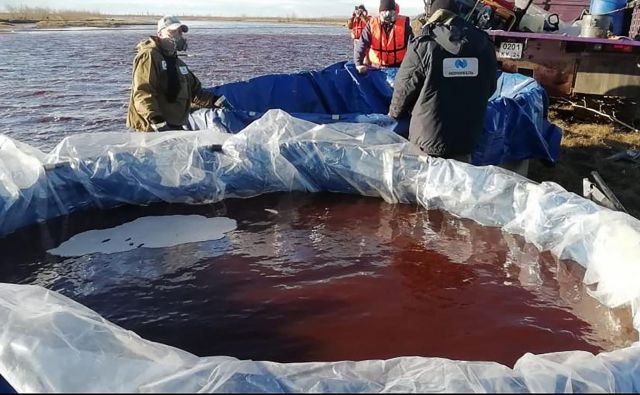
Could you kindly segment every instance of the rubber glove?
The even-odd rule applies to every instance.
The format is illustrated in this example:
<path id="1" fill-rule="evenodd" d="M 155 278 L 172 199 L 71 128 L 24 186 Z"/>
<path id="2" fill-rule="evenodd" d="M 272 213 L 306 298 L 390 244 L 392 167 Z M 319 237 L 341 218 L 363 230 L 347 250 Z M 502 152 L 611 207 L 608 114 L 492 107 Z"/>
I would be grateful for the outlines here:
<path id="1" fill-rule="evenodd" d="M 214 108 L 228 109 L 232 109 L 233 107 L 226 98 L 225 96 L 221 96 L 213 103 Z"/>
<path id="2" fill-rule="evenodd" d="M 167 131 L 171 130 L 167 123 L 168 122 L 164 122 L 154 123 L 152 121 L 151 126 L 152 130 L 156 132 L 160 132 Z"/>

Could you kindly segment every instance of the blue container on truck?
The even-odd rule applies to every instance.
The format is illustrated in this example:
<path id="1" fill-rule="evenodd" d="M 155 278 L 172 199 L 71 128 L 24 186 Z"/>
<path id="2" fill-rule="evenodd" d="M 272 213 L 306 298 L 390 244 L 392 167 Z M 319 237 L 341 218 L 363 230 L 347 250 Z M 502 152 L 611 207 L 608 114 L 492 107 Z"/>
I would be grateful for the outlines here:
<path id="1" fill-rule="evenodd" d="M 612 17 L 612 24 L 611 31 L 616 35 L 624 35 L 623 29 L 624 21 L 624 11 L 627 1 L 625 0 L 592 0 L 590 4 L 590 14 L 595 15 L 607 15 Z"/>

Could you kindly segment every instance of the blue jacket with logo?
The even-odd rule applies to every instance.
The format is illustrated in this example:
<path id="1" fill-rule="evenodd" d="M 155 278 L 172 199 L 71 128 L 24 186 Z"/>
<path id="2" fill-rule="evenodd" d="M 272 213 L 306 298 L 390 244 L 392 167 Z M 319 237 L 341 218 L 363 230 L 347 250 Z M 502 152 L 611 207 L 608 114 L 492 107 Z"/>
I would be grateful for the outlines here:
<path id="1" fill-rule="evenodd" d="M 390 106 L 389 115 L 395 118 L 411 117 L 410 124 L 409 140 L 418 146 L 421 150 L 430 155 L 450 158 L 471 153 L 475 147 L 482 132 L 488 101 L 496 89 L 497 79 L 497 60 L 493 43 L 488 35 L 460 18 L 456 17 L 451 23 L 451 27 L 438 27 L 437 31 L 427 27 L 410 44 L 405 58 L 397 74 L 394 85 L 394 93 Z M 446 45 L 450 52 L 439 44 L 443 40 L 454 43 L 454 50 L 450 45 Z"/>

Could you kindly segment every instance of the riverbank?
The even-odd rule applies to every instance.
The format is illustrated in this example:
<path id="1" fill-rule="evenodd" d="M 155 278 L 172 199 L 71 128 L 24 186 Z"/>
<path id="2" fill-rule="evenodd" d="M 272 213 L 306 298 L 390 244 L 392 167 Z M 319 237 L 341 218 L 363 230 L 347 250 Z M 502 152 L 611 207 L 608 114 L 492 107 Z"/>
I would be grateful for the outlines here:
<path id="1" fill-rule="evenodd" d="M 87 15 L 71 12 L 69 13 L 31 14 L 0 13 L 0 29 L 22 29 L 27 27 L 42 28 L 92 27 L 111 28 L 135 25 L 154 25 L 157 20 L 149 17 L 108 16 L 88 14 Z"/>
<path id="2" fill-rule="evenodd" d="M 247 16 L 235 17 L 214 17 L 192 16 L 184 16 L 179 18 L 187 20 L 206 21 L 246 22 L 257 23 L 281 23 L 300 24 L 323 25 L 346 25 L 347 18 L 306 18 L 284 17 L 251 17 Z"/>
<path id="3" fill-rule="evenodd" d="M 0 30 L 7 30 L 30 25 L 36 28 L 58 28 L 81 27 L 112 28 L 142 25 L 155 25 L 161 16 L 111 15 L 89 15 L 81 17 L 72 13 L 62 14 L 35 15 L 20 17 L 10 13 L 0 13 Z M 334 18 L 303 18 L 281 17 L 227 17 L 205 16 L 180 16 L 181 20 L 194 21 L 230 22 L 269 23 L 280 23 L 314 25 L 335 25 L 340 26 L 346 24 L 345 20 Z"/>

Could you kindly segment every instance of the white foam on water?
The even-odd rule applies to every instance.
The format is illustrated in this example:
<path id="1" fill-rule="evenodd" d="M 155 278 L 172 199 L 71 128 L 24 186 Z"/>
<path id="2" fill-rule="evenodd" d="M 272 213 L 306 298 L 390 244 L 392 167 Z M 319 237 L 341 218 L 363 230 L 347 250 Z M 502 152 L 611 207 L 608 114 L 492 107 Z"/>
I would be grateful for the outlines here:
<path id="1" fill-rule="evenodd" d="M 142 217 L 130 222 L 109 229 L 91 230 L 75 235 L 56 248 L 48 250 L 49 254 L 65 257 L 74 257 L 97 253 L 108 254 L 133 250 L 139 248 L 159 248 L 175 246 L 181 244 L 214 240 L 223 238 L 225 234 L 236 229 L 237 225 L 235 220 L 224 217 L 209 218 L 197 215 L 176 215 L 172 216 L 156 216 Z"/>

